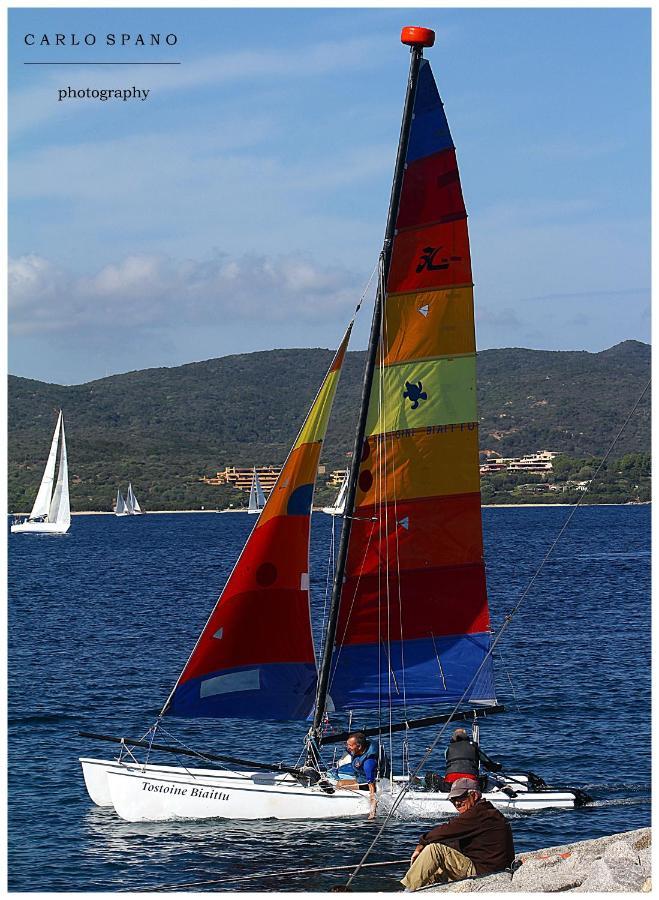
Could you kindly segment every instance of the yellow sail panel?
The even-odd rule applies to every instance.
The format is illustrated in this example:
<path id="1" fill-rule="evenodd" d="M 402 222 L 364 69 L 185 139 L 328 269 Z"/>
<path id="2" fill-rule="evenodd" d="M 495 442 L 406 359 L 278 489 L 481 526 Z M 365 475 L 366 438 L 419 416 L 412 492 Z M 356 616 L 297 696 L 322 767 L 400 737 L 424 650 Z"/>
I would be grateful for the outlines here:
<path id="1" fill-rule="evenodd" d="M 473 300 L 473 287 L 468 286 L 436 291 L 401 294 L 388 296 L 385 308 L 385 320 L 383 336 L 384 346 L 384 366 L 391 365 L 404 360 L 467 354 L 475 352 Z"/>
<path id="2" fill-rule="evenodd" d="M 411 432 L 405 431 L 370 437 L 365 444 L 360 469 L 355 506 L 373 505 L 384 498 L 398 501 L 478 492 L 480 487 L 478 465 L 473 465 L 478 459 L 478 427 L 475 423 L 436 426 Z"/>
<path id="3" fill-rule="evenodd" d="M 312 443 L 323 440 L 326 430 L 340 374 L 340 370 L 330 372 L 322 386 L 294 445 L 294 449 L 299 447 L 303 444 Z"/>
<path id="4" fill-rule="evenodd" d="M 366 429 L 367 435 L 439 425 L 473 422 L 477 421 L 476 388 L 476 360 L 473 354 L 468 356 L 406 362 L 377 371 L 374 375 Z"/>

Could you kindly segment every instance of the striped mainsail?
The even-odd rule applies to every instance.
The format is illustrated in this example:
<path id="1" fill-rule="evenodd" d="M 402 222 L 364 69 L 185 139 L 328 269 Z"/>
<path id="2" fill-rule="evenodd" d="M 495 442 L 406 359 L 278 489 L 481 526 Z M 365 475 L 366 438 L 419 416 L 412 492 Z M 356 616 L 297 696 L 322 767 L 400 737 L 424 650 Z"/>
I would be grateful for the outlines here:
<path id="1" fill-rule="evenodd" d="M 394 705 L 458 700 L 469 687 L 466 699 L 484 701 L 495 699 L 491 659 L 482 664 L 491 642 L 483 554 L 480 501 L 473 294 L 467 222 L 453 142 L 429 63 L 422 59 L 383 311 L 378 363 L 372 386 L 335 643 L 330 694 L 336 709 L 372 706 L 390 697 Z"/>

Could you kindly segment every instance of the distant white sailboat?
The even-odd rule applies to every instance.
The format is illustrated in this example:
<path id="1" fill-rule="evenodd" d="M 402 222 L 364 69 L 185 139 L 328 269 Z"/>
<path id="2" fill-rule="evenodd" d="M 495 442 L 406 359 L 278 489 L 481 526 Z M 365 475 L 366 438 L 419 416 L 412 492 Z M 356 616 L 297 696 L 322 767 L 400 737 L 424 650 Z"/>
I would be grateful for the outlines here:
<path id="1" fill-rule="evenodd" d="M 342 482 L 334 505 L 330 507 L 323 507 L 321 511 L 331 516 L 343 515 L 345 508 L 345 503 L 348 485 L 350 471 L 348 468 Z"/>
<path id="2" fill-rule="evenodd" d="M 250 490 L 248 509 L 248 513 L 253 514 L 259 514 L 265 506 L 265 495 L 256 472 L 256 468 L 254 466 L 253 473 L 253 478 Z"/>
<path id="3" fill-rule="evenodd" d="M 120 490 L 117 491 L 117 496 L 115 508 L 115 516 L 128 516 L 143 515 L 144 513 L 133 491 L 131 482 L 129 483 L 125 500 Z"/>
<path id="4" fill-rule="evenodd" d="M 117 495 L 115 509 L 115 516 L 125 516 L 129 515 L 126 503 L 120 490 L 118 490 Z"/>
<path id="5" fill-rule="evenodd" d="M 11 525 L 11 533 L 38 533 L 65 534 L 69 529 L 71 524 L 68 478 L 68 468 L 63 416 L 60 410 L 45 469 L 35 502 L 27 520 Z M 55 483 L 58 443 L 60 447 L 58 478 Z"/>
<path id="6" fill-rule="evenodd" d="M 143 512 L 133 491 L 131 482 L 129 484 L 125 504 L 128 515 L 142 515 Z"/>

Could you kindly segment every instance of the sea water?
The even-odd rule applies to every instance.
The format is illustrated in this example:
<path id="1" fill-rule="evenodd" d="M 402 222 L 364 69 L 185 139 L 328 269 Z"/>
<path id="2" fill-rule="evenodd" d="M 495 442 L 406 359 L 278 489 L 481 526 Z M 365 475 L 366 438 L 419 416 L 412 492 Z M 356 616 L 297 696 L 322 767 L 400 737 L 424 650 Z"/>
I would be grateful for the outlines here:
<path id="1" fill-rule="evenodd" d="M 111 757 L 116 747 L 78 737 L 78 729 L 137 738 L 153 722 L 184 663 L 255 520 L 247 514 L 156 514 L 135 518 L 78 516 L 66 536 L 14 535 L 9 536 L 9 889 L 16 891 L 208 890 L 213 891 L 322 891 L 345 882 L 345 874 L 307 871 L 360 862 L 380 824 L 363 820 L 288 822 L 187 821 L 131 824 L 92 804 L 84 787 L 78 756 Z M 572 811 L 550 810 L 511 817 L 518 852 L 645 827 L 650 824 L 650 508 L 646 506 L 580 507 L 526 595 L 499 645 L 495 662 L 499 699 L 509 711 L 482 721 L 481 746 L 510 772 L 532 770 L 552 785 L 580 786 L 595 798 L 594 805 Z M 564 507 L 484 509 L 484 527 L 491 614 L 495 630 L 518 604 L 571 511 Z M 181 722 L 173 719 L 166 724 L 177 737 L 203 749 L 266 761 L 297 761 L 306 727 L 304 723 L 273 723 L 244 720 Z M 321 621 L 327 592 L 329 551 L 335 520 L 315 513 L 312 549 L 312 584 L 316 623 Z M 433 821 L 391 820 L 367 861 L 404 859 Z M 404 865 L 384 870 L 363 869 L 351 886 L 356 891 L 397 890 Z M 413 732 L 409 749 L 413 765 L 437 736 L 437 728 Z M 446 733 L 425 768 L 441 772 Z M 395 770 L 403 764 L 397 748 L 393 753 Z"/>

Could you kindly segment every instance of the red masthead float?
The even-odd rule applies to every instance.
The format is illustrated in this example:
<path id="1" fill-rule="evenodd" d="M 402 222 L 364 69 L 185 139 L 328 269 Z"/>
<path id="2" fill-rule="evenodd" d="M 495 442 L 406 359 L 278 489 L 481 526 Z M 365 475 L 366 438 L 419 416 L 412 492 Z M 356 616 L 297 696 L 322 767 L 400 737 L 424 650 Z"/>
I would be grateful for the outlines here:
<path id="1" fill-rule="evenodd" d="M 407 26 L 402 29 L 401 38 L 401 43 L 414 47 L 433 47 L 435 40 L 435 33 L 433 30 L 416 26 Z"/>

